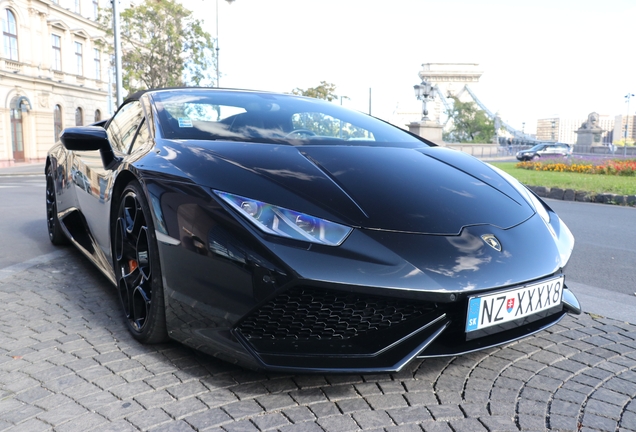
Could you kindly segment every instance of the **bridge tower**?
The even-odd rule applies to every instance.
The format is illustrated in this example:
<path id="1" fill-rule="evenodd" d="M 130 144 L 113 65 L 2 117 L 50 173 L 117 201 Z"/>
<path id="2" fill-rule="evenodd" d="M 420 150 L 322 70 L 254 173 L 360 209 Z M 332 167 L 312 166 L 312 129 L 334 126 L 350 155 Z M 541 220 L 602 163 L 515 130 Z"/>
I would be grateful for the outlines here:
<path id="1" fill-rule="evenodd" d="M 450 96 L 457 96 L 463 102 L 474 101 L 472 97 L 469 93 L 464 91 L 465 86 L 477 84 L 483 72 L 479 68 L 479 64 L 475 63 L 424 63 L 421 70 L 418 74 L 421 80 L 429 82 L 438 87 L 439 91 L 431 110 L 431 117 L 435 120 L 440 123 L 445 109 L 449 108 L 449 102 L 445 99 Z"/>

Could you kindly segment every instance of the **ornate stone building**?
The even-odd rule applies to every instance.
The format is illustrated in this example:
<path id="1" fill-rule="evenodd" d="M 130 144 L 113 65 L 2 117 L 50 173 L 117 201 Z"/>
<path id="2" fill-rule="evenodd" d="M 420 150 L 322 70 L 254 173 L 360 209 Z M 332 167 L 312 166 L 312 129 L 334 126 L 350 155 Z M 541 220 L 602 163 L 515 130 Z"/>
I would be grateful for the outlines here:
<path id="1" fill-rule="evenodd" d="M 44 159 L 49 148 L 54 144 L 63 128 L 78 125 L 85 125 L 109 116 L 109 99 L 108 58 L 101 46 L 106 43 L 103 32 L 96 22 L 98 10 L 101 0 L 0 0 L 0 15 L 2 23 L 2 43 L 0 47 L 0 166 L 23 161 L 40 161 Z"/>

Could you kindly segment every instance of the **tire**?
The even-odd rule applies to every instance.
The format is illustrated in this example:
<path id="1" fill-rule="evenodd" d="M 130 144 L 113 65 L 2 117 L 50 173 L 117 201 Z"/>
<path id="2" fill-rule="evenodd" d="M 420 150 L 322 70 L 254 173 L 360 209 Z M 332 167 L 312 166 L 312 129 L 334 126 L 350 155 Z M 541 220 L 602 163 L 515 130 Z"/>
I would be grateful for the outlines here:
<path id="1" fill-rule="evenodd" d="M 536 161 L 540 159 L 540 156 L 538 155 L 534 155 L 532 158 L 532 160 Z"/>
<path id="2" fill-rule="evenodd" d="M 168 338 L 166 329 L 165 310 L 161 271 L 155 231 L 149 207 L 140 185 L 137 181 L 132 181 L 124 189 L 119 199 L 115 204 L 116 211 L 113 215 L 111 229 L 114 268 L 120 298 L 128 329 L 138 341 L 149 344 L 165 342 Z"/>
<path id="3" fill-rule="evenodd" d="M 49 238 L 52 244 L 57 245 L 64 245 L 69 243 L 69 241 L 61 226 L 61 223 L 57 215 L 57 204 L 54 180 L 51 165 L 48 165 L 46 172 L 46 203 L 47 225 Z"/>

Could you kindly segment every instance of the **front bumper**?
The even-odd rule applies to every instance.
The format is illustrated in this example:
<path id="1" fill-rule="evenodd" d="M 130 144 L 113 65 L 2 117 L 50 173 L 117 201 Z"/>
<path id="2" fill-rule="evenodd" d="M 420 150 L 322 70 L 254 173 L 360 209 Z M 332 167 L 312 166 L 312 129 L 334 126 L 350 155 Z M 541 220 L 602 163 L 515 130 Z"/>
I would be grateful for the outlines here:
<path id="1" fill-rule="evenodd" d="M 413 301 L 356 293 L 351 293 L 305 287 L 299 287 L 278 295 L 255 310 L 237 325 L 233 333 L 249 353 L 255 357 L 263 369 L 281 371 L 360 373 L 398 372 L 413 359 L 419 358 L 458 355 L 511 342 L 540 331 L 558 322 L 568 312 L 579 314 L 581 310 L 578 300 L 568 289 L 564 289 L 562 305 L 503 327 L 491 327 L 487 336 L 468 340 L 465 331 L 467 301 L 443 304 Z"/>
<path id="2" fill-rule="evenodd" d="M 167 234 L 158 235 L 163 277 L 168 331 L 172 338 L 206 353 L 255 369 L 303 372 L 373 373 L 397 371 L 417 357 L 455 355 L 509 342 L 541 330 L 559 321 L 565 313 L 581 311 L 577 301 L 568 291 L 560 308 L 548 311 L 499 332 L 468 340 L 465 331 L 468 298 L 539 281 L 562 273 L 573 245 L 572 237 L 556 216 L 551 218 L 549 230 L 538 214 L 513 227 L 504 229 L 489 225 L 468 226 L 458 235 L 425 235 L 356 229 L 340 247 L 309 245 L 254 234 L 250 226 L 226 215 L 222 209 L 197 203 L 174 203 L 178 210 L 173 222 L 166 217 Z M 503 248 L 497 251 L 482 240 L 484 235 L 495 235 Z"/>

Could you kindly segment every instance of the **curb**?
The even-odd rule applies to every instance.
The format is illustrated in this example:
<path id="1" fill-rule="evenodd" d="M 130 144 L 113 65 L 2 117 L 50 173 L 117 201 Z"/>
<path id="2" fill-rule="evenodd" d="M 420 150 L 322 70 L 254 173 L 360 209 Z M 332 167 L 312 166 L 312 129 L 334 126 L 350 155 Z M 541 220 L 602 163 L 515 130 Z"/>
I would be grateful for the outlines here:
<path id="1" fill-rule="evenodd" d="M 597 194 L 592 192 L 578 191 L 571 189 L 552 188 L 541 186 L 527 186 L 540 197 L 568 201 L 609 204 L 634 207 L 636 204 L 636 195 L 623 195 L 608 193 L 601 193 Z"/>

